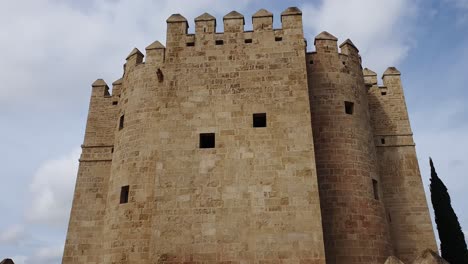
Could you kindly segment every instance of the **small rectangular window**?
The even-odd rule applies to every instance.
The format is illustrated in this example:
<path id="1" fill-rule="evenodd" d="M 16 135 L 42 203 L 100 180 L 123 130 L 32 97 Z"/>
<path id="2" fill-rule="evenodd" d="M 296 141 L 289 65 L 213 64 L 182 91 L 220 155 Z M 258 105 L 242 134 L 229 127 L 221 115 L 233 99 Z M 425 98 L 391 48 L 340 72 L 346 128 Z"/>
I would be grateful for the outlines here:
<path id="1" fill-rule="evenodd" d="M 193 42 L 190 42 L 186 43 L 187 48 L 188 47 L 192 47 L 195 46 L 195 43 Z"/>
<path id="2" fill-rule="evenodd" d="M 352 115 L 354 111 L 354 103 L 352 102 L 345 101 L 345 110 L 346 114 Z"/>
<path id="3" fill-rule="evenodd" d="M 267 125 L 266 117 L 266 113 L 256 113 L 254 114 L 253 115 L 253 127 L 266 127 Z"/>
<path id="4" fill-rule="evenodd" d="M 374 196 L 375 200 L 379 200 L 379 194 L 378 185 L 378 181 L 374 179 L 372 179 L 372 181 Z"/>
<path id="5" fill-rule="evenodd" d="M 121 187 L 120 200 L 120 204 L 128 203 L 129 193 L 129 186 L 127 185 L 128 186 L 123 186 Z"/>
<path id="6" fill-rule="evenodd" d="M 310 59 L 309 64 L 314 64 L 314 62 L 315 61 L 311 60 Z"/>
<path id="7" fill-rule="evenodd" d="M 381 144 L 384 145 L 386 143 L 385 138 L 381 138 Z"/>
<path id="8" fill-rule="evenodd" d="M 117 105 L 118 103 L 118 101 L 114 101 L 113 100 L 112 105 Z"/>
<path id="9" fill-rule="evenodd" d="M 388 92 L 381 92 L 381 95 L 385 96 L 387 93 Z"/>
<path id="10" fill-rule="evenodd" d="M 247 44 L 248 44 L 252 43 L 252 39 L 246 39 L 243 41 Z"/>
<path id="11" fill-rule="evenodd" d="M 215 134 L 213 133 L 201 133 L 200 136 L 199 141 L 200 139 L 199 146 L 201 148 L 215 148 Z"/>
<path id="12" fill-rule="evenodd" d="M 119 125 L 119 130 L 123 129 L 124 127 L 124 115 L 122 115 L 120 116 Z"/>
<path id="13" fill-rule="evenodd" d="M 282 41 L 282 37 L 275 37 L 275 41 L 277 42 Z"/>
<path id="14" fill-rule="evenodd" d="M 222 40 L 216 40 L 215 43 L 215 45 L 223 45 L 224 43 L 224 41 Z"/>

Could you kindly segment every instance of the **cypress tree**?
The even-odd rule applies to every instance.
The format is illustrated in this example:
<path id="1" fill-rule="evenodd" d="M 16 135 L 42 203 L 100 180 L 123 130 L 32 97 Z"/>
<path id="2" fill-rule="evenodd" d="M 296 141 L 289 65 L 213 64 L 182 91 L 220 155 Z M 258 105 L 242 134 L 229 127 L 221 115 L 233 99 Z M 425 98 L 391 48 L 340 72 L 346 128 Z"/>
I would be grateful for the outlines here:
<path id="1" fill-rule="evenodd" d="M 432 159 L 430 159 L 431 173 L 430 185 L 431 197 L 438 231 L 441 244 L 440 247 L 443 258 L 451 264 L 468 264 L 468 252 L 465 238 L 457 217 L 451 205 L 450 197 L 447 188 L 438 176 L 433 165 Z"/>

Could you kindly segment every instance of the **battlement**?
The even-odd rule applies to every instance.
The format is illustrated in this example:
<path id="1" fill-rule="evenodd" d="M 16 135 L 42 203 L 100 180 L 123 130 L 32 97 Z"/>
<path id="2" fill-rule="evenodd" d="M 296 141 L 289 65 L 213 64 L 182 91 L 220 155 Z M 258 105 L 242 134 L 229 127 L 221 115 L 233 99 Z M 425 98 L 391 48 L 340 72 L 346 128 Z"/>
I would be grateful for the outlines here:
<path id="1" fill-rule="evenodd" d="M 378 85 L 377 77 L 377 73 L 367 68 L 363 68 L 363 74 L 366 86 L 370 89 L 381 89 L 383 94 L 384 93 L 386 92 L 382 90 L 386 90 L 389 86 L 395 86 L 393 85 L 396 81 L 397 83 L 397 87 L 401 81 L 401 72 L 395 67 L 388 67 L 384 73 L 382 75 L 383 85 Z"/>
<path id="2" fill-rule="evenodd" d="M 343 43 L 338 46 L 338 38 L 326 31 L 323 31 L 315 37 L 314 41 L 315 51 L 309 52 L 309 56 L 314 57 L 314 54 L 320 53 L 321 54 L 327 53 L 332 54 L 339 54 L 344 64 L 346 60 L 351 60 L 359 64 L 361 63 L 361 57 L 358 49 L 355 45 L 350 39 L 346 39 Z"/>

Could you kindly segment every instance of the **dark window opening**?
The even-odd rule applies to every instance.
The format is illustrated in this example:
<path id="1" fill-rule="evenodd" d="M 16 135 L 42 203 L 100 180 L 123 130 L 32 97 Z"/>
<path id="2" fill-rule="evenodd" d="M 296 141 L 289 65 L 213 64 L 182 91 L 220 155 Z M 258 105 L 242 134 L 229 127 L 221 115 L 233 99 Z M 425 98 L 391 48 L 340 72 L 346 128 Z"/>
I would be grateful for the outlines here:
<path id="1" fill-rule="evenodd" d="M 252 43 L 252 39 L 246 39 L 243 41 L 247 44 L 248 44 Z"/>
<path id="2" fill-rule="evenodd" d="M 213 133 L 201 133 L 200 136 L 200 142 L 199 147 L 202 148 L 215 148 L 215 134 Z"/>
<path id="3" fill-rule="evenodd" d="M 206 34 L 206 27 L 204 27 L 203 30 Z"/>
<path id="4" fill-rule="evenodd" d="M 193 42 L 190 42 L 186 43 L 187 48 L 188 47 L 192 47 L 195 46 L 195 43 Z"/>
<path id="5" fill-rule="evenodd" d="M 129 186 L 127 185 L 128 186 L 123 186 L 121 187 L 120 200 L 120 204 L 128 203 L 129 193 Z"/>
<path id="6" fill-rule="evenodd" d="M 122 115 L 121 117 L 120 115 L 119 126 L 119 130 L 123 129 L 124 127 L 124 115 Z"/>
<path id="7" fill-rule="evenodd" d="M 277 42 L 282 41 L 282 37 L 275 37 L 275 41 Z"/>
<path id="8" fill-rule="evenodd" d="M 379 200 L 378 183 L 378 181 L 374 179 L 372 179 L 373 189 L 374 194 L 374 198 L 375 200 Z"/>
<path id="9" fill-rule="evenodd" d="M 391 224 L 392 220 L 390 213 L 388 213 L 388 219 Z"/>
<path id="10" fill-rule="evenodd" d="M 215 45 L 223 45 L 224 43 L 224 41 L 222 40 L 216 40 L 215 43 Z"/>
<path id="11" fill-rule="evenodd" d="M 158 68 L 156 72 L 158 79 L 158 80 L 160 83 L 164 81 L 164 76 L 160 68 Z"/>
<path id="12" fill-rule="evenodd" d="M 113 100 L 112 105 L 117 105 L 118 103 L 118 101 L 114 101 Z"/>
<path id="13" fill-rule="evenodd" d="M 346 114 L 352 115 L 354 111 L 354 103 L 352 102 L 345 101 L 345 110 Z"/>
<path id="14" fill-rule="evenodd" d="M 114 152 L 114 148 L 112 146 L 111 151 L 112 154 Z"/>
<path id="15" fill-rule="evenodd" d="M 381 138 L 381 144 L 385 144 L 386 143 L 385 138 Z"/>
<path id="16" fill-rule="evenodd" d="M 346 62 L 344 61 L 341 63 L 344 65 L 346 65 Z"/>
<path id="17" fill-rule="evenodd" d="M 314 64 L 314 62 L 315 61 L 311 60 L 310 59 L 309 64 Z"/>
<path id="18" fill-rule="evenodd" d="M 267 126 L 266 113 L 257 113 L 253 114 L 253 127 L 265 127 Z"/>
<path id="19" fill-rule="evenodd" d="M 385 96 L 387 93 L 388 92 L 381 92 L 381 95 Z"/>

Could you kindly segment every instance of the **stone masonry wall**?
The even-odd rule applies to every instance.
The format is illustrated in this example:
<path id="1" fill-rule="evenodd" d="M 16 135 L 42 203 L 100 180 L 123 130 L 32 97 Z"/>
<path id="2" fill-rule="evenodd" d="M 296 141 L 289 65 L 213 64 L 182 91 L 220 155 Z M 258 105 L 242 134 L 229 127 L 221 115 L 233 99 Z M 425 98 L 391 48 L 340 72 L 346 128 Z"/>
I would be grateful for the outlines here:
<path id="1" fill-rule="evenodd" d="M 67 236 L 62 263 L 82 263 L 95 264 L 102 263 L 102 252 L 101 239 L 104 223 L 103 219 L 105 212 L 109 176 L 112 158 L 115 122 L 118 107 L 114 104 L 118 99 L 118 95 L 114 94 L 112 97 L 109 93 L 107 85 L 101 80 L 97 80 L 93 85 L 84 142 L 82 146 L 82 151 L 71 212 Z M 118 91 L 118 87 L 114 87 L 114 92 Z"/>
<path id="2" fill-rule="evenodd" d="M 368 107 L 367 93 L 364 83 L 358 50 L 349 39 L 340 45 L 342 53 L 338 53 L 336 38 L 327 32 L 323 32 L 315 38 L 316 52 L 308 54 L 307 58 L 309 87 L 317 171 L 319 185 L 327 263 L 333 264 L 384 263 L 387 257 L 392 254 L 389 232 L 380 191 L 380 180 L 377 167 Z M 354 104 L 347 111 L 346 102 Z M 376 190 L 372 187 L 376 181 Z"/>
<path id="3" fill-rule="evenodd" d="M 399 72 L 391 66 L 384 74 L 383 78 L 384 86 L 380 88 L 377 84 L 377 74 L 367 69 L 363 70 L 369 90 L 369 105 L 377 153 L 379 169 L 382 181 L 384 202 L 387 210 L 387 218 L 389 222 L 395 255 L 404 262 L 410 263 L 417 257 L 420 252 L 426 249 L 437 251 L 432 224 L 430 218 L 421 178 L 414 144 Z"/>

